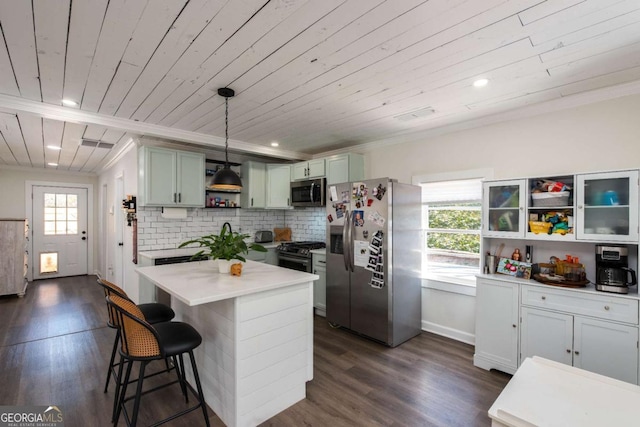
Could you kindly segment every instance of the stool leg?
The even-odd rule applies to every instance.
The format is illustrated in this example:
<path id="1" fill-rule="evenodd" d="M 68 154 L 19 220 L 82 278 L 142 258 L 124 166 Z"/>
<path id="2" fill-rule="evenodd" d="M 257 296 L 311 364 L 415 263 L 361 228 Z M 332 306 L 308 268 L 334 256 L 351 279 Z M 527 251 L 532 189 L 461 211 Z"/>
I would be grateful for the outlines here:
<path id="1" fill-rule="evenodd" d="M 182 379 L 183 393 L 185 397 L 185 402 L 188 403 L 189 401 L 186 383 L 187 383 L 186 374 L 186 372 L 184 367 L 184 363 L 183 354 L 181 354 L 177 357 L 179 358 L 180 367 L 182 375 Z"/>
<path id="2" fill-rule="evenodd" d="M 203 413 L 205 420 L 206 426 L 210 427 L 209 416 L 208 418 L 207 409 L 200 380 L 193 351 L 190 350 L 189 353 L 192 369 L 198 392 L 198 397 Z M 181 359 L 182 361 L 182 354 Z"/>
<path id="3" fill-rule="evenodd" d="M 105 384 L 104 393 L 107 393 L 108 389 L 108 387 L 114 364 L 115 356 L 117 351 L 117 347 L 120 339 L 120 330 L 118 327 L 116 334 L 112 350 L 109 364 L 108 368 L 108 372 Z"/>
<path id="4" fill-rule="evenodd" d="M 114 401 L 112 415 L 112 423 L 115 422 L 116 412 L 119 402 L 119 398 L 122 385 L 121 381 L 123 368 L 125 363 L 124 358 L 121 354 L 117 375 L 115 379 L 116 381 L 116 388 L 114 397 Z"/>
<path id="5" fill-rule="evenodd" d="M 118 404 L 115 416 L 114 427 L 117 427 L 118 422 L 120 414 L 122 411 L 122 407 L 123 407 L 127 389 L 133 364 L 133 361 L 127 361 L 127 368 L 124 380 L 121 384 L 120 393 L 118 401 Z"/>
<path id="6" fill-rule="evenodd" d="M 144 378 L 145 368 L 148 362 L 146 361 L 141 361 L 140 366 L 137 386 L 132 417 L 131 422 L 131 426 L 134 427 L 136 426 L 138 413 L 139 409 L 142 392 L 142 387 Z"/>
<path id="7" fill-rule="evenodd" d="M 184 369 L 184 363 L 178 364 L 177 356 L 172 356 L 174 366 L 180 385 L 182 392 L 186 402 L 188 403 L 188 396 L 186 386 L 186 377 Z"/>

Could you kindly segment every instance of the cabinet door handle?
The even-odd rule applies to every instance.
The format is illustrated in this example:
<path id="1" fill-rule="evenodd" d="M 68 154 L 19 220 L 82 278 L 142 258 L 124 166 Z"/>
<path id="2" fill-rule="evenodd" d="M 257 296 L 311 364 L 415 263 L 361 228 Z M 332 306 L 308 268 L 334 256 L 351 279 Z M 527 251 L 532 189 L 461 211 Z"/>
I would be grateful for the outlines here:
<path id="1" fill-rule="evenodd" d="M 578 209 L 583 209 L 583 205 L 578 205 Z"/>
<path id="2" fill-rule="evenodd" d="M 542 296 L 541 298 L 542 300 L 546 300 L 546 296 Z"/>
<path id="3" fill-rule="evenodd" d="M 580 354 L 579 351 L 574 351 L 575 355 L 579 355 Z"/>
<path id="4" fill-rule="evenodd" d="M 318 260 L 320 261 L 316 261 L 319 263 L 326 264 L 326 261 Z"/>
<path id="5" fill-rule="evenodd" d="M 512 324 L 512 327 L 515 328 L 517 327 L 516 324 Z"/>
<path id="6" fill-rule="evenodd" d="M 524 211 L 524 207 L 521 206 L 519 209 L 520 211 Z"/>
<path id="7" fill-rule="evenodd" d="M 314 270 L 313 274 L 317 274 L 317 270 Z"/>
<path id="8" fill-rule="evenodd" d="M 252 208 L 254 204 L 254 200 L 252 197 L 251 199 L 251 204 Z"/>
<path id="9" fill-rule="evenodd" d="M 566 349 L 567 354 L 568 353 L 571 353 L 571 350 L 570 349 Z"/>
<path id="10" fill-rule="evenodd" d="M 181 200 L 181 193 L 178 193 L 178 201 L 180 204 Z"/>
<path id="11" fill-rule="evenodd" d="M 604 309 L 607 311 L 609 311 L 610 307 L 607 305 L 603 307 L 605 308 Z"/>

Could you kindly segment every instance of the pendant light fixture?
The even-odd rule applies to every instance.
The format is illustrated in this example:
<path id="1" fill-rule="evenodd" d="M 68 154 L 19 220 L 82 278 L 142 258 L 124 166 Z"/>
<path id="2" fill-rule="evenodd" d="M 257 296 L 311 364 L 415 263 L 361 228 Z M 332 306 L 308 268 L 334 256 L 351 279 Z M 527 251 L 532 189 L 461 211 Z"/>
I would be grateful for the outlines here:
<path id="1" fill-rule="evenodd" d="M 242 189 L 242 183 L 240 178 L 230 167 L 228 159 L 228 100 L 235 95 L 234 89 L 226 88 L 218 88 L 218 94 L 225 98 L 225 163 L 223 168 L 218 170 L 215 174 L 211 186 L 212 189 L 226 191 L 238 191 Z"/>

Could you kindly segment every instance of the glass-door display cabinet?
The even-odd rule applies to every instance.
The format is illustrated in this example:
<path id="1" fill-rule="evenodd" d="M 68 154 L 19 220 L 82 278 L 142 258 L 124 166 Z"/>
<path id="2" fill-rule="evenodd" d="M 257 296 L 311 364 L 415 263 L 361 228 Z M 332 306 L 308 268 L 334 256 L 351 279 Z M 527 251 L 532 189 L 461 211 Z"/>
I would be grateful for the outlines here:
<path id="1" fill-rule="evenodd" d="M 638 171 L 634 170 L 577 175 L 577 223 L 576 231 L 578 240 L 588 240 L 638 243 Z"/>

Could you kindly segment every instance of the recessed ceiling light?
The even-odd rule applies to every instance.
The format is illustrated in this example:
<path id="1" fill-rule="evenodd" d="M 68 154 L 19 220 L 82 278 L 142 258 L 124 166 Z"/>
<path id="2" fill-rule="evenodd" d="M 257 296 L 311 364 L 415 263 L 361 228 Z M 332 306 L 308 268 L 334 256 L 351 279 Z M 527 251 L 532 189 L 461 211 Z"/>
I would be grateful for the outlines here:
<path id="1" fill-rule="evenodd" d="M 51 145 L 47 145 L 47 148 L 53 150 L 61 150 L 61 147 L 59 146 Z"/>
<path id="2" fill-rule="evenodd" d="M 488 84 L 489 80 L 485 78 L 481 78 L 473 82 L 473 86 L 478 88 L 486 86 Z"/>
<path id="3" fill-rule="evenodd" d="M 58 164 L 56 163 L 50 162 L 46 164 L 49 166 L 58 166 Z"/>
<path id="4" fill-rule="evenodd" d="M 272 141 L 270 145 L 273 147 L 278 147 L 279 145 L 279 143 L 274 141 L 273 143 Z"/>
<path id="5" fill-rule="evenodd" d="M 63 99 L 62 102 L 63 105 L 73 107 L 78 106 L 78 103 L 72 100 L 68 99 Z"/>

